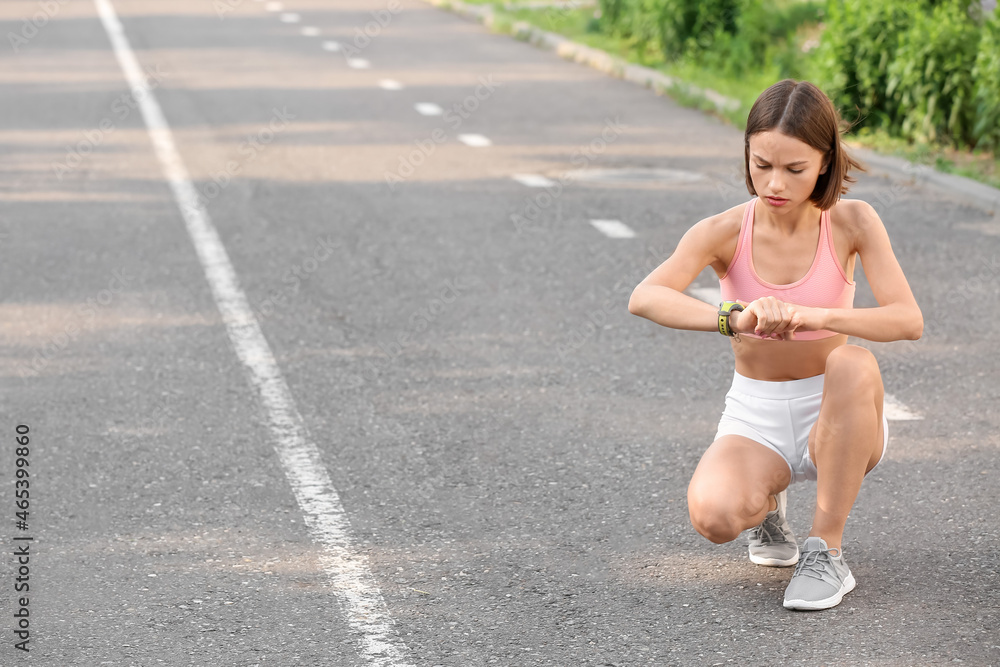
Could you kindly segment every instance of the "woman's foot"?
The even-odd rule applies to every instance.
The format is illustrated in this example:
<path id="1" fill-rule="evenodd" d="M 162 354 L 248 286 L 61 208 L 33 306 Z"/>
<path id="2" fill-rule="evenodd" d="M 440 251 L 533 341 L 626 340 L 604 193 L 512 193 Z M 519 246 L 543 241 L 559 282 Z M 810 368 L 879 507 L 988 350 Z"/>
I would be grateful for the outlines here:
<path id="1" fill-rule="evenodd" d="M 845 594 L 854 589 L 856 582 L 849 568 L 843 559 L 841 550 L 837 548 L 830 549 L 824 540 L 818 537 L 808 537 L 803 547 L 801 559 L 786 590 L 783 604 L 785 608 L 800 610 L 818 610 L 830 608 L 839 604 Z"/>
<path id="2" fill-rule="evenodd" d="M 784 567 L 795 565 L 799 558 L 799 551 L 797 543 L 785 516 L 787 496 L 786 490 L 776 496 L 776 509 L 768 512 L 761 524 L 750 529 L 749 544 L 748 548 L 750 560 L 759 565 L 774 567 Z"/>

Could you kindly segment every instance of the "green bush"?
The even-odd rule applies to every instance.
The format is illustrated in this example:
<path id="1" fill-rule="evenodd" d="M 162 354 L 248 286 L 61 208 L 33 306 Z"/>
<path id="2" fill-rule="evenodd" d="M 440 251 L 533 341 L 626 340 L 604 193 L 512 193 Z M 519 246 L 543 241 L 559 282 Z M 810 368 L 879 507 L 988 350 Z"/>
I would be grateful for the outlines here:
<path id="1" fill-rule="evenodd" d="M 705 53 L 700 59 L 707 62 L 713 57 L 719 60 L 723 69 L 736 77 L 752 70 L 759 70 L 771 65 L 777 65 L 779 78 L 800 78 L 803 73 L 804 56 L 796 33 L 803 24 L 818 24 L 822 13 L 820 4 L 816 2 L 796 2 L 789 4 L 765 3 L 761 0 L 743 0 L 737 20 L 737 29 L 734 35 L 720 36 L 713 54 Z"/>
<path id="2" fill-rule="evenodd" d="M 976 60 L 981 27 L 970 15 L 966 3 L 943 2 L 929 11 L 916 11 L 907 31 L 902 34 L 893 60 L 889 63 L 886 92 L 895 129 L 905 138 L 926 142 L 945 142 L 960 146 L 974 143 L 972 128 L 974 119 L 972 70 Z"/>
<path id="3" fill-rule="evenodd" d="M 699 63 L 718 71 L 738 76 L 752 68 L 761 69 L 773 58 L 785 64 L 783 70 L 797 70 L 801 57 L 794 35 L 802 23 L 819 21 L 821 2 L 792 0 L 766 3 L 758 0 L 600 0 L 601 16 L 599 23 L 603 32 L 625 39 L 641 54 L 649 50 L 659 51 L 667 61 L 685 60 Z"/>
<path id="4" fill-rule="evenodd" d="M 867 0 L 831 0 L 827 7 L 825 29 L 822 36 L 819 54 L 822 85 L 839 108 L 857 108 L 865 117 L 867 126 L 889 126 L 893 119 L 889 116 L 884 92 L 888 84 L 888 66 L 894 56 L 900 35 L 908 29 L 913 11 L 920 11 L 920 0 L 889 0 L 874 2 Z"/>
<path id="5" fill-rule="evenodd" d="M 659 0 L 662 10 L 660 37 L 664 54 L 669 58 L 704 52 L 712 48 L 718 36 L 735 34 L 742 3 L 738 0 Z"/>
<path id="6" fill-rule="evenodd" d="M 983 18 L 978 0 L 884 0 L 872 3 L 865 0 L 829 0 L 820 54 L 822 85 L 841 108 L 856 108 L 861 115 L 861 126 L 884 129 L 890 135 L 908 140 L 990 148 L 997 148 L 1000 78 L 996 13 Z"/>
<path id="7" fill-rule="evenodd" d="M 984 24 L 979 50 L 972 75 L 975 85 L 973 100 L 975 111 L 975 122 L 972 135 L 976 138 L 976 147 L 996 151 L 1000 150 L 1000 10 L 995 10 Z"/>
<path id="8" fill-rule="evenodd" d="M 653 44 L 661 50 L 667 58 L 676 58 L 690 51 L 705 48 L 718 30 L 734 32 L 739 0 L 706 0 L 702 3 L 695 0 L 600 0 L 601 20 L 605 32 L 633 41 L 640 46 Z"/>
<path id="9" fill-rule="evenodd" d="M 641 59 L 650 50 L 657 51 L 661 49 L 662 42 L 661 38 L 663 18 L 662 0 L 600 0 L 601 16 L 599 23 L 602 32 L 622 38 L 635 50 Z"/>

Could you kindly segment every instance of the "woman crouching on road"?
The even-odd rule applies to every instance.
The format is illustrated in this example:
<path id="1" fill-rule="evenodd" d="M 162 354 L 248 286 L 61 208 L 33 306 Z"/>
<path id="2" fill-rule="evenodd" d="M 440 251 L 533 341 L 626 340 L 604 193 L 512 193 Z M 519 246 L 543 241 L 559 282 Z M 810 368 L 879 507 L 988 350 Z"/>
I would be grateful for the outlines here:
<path id="1" fill-rule="evenodd" d="M 865 476 L 883 459 L 888 441 L 880 368 L 867 349 L 846 343 L 849 335 L 873 341 L 916 340 L 922 335 L 923 317 L 891 246 L 885 227 L 871 206 L 858 200 L 840 200 L 852 179 L 848 171 L 861 166 L 847 154 L 840 137 L 840 117 L 826 95 L 811 83 L 784 80 L 768 88 L 751 107 L 745 135 L 746 186 L 755 199 L 698 222 L 685 233 L 673 254 L 636 287 L 629 302 L 630 312 L 670 328 L 721 333 L 731 338 L 736 370 L 715 440 L 701 458 L 688 487 L 688 505 L 693 527 L 712 542 L 725 544 L 750 528 L 749 558 L 763 566 L 797 566 L 784 594 L 785 608 L 809 610 L 833 608 L 856 584 L 841 550 L 845 524 Z M 800 550 L 785 518 L 787 486 L 807 478 L 818 482 L 811 531 Z M 718 309 L 682 293 L 707 265 L 719 275 L 723 302 Z M 859 256 L 879 307 L 855 309 L 853 273 Z"/>

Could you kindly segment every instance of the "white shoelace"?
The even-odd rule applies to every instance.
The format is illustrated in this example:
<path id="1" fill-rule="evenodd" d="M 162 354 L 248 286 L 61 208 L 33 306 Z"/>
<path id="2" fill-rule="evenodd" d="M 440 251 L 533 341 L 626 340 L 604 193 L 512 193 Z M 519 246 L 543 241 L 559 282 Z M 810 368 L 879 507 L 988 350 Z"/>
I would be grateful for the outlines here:
<path id="1" fill-rule="evenodd" d="M 776 510 L 768 513 L 762 523 L 751 529 L 751 536 L 753 539 L 768 543 L 781 543 L 788 542 L 779 522 L 779 515 Z"/>
<path id="2" fill-rule="evenodd" d="M 839 585 L 839 578 L 831 558 L 840 556 L 840 549 L 834 549 L 810 551 L 804 553 L 796 566 L 793 577 L 803 575 L 829 583 Z M 836 556 L 832 552 L 837 552 Z"/>

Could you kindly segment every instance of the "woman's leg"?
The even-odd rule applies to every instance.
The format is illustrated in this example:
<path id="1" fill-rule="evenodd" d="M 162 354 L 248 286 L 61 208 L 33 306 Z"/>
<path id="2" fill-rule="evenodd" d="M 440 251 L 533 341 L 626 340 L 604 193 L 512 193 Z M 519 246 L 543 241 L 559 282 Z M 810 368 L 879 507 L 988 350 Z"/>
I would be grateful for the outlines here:
<path id="1" fill-rule="evenodd" d="M 826 363 L 822 401 L 819 416 L 810 433 L 809 442 L 810 455 L 817 469 L 817 501 L 810 535 L 823 538 L 830 548 L 840 548 L 846 520 L 859 492 L 863 478 L 880 460 L 883 449 L 883 432 L 882 409 L 884 392 L 878 364 L 871 352 L 858 346 L 846 345 L 832 351 Z"/>
<path id="2" fill-rule="evenodd" d="M 774 451 L 748 438 L 737 435 L 724 435 L 717 439 L 703 455 L 693 475 L 688 488 L 688 506 L 692 524 L 699 533 L 713 542 L 722 543 L 734 540 L 742 531 L 760 524 L 771 507 L 773 497 L 788 487 L 791 480 L 789 466 L 781 456 Z"/>

